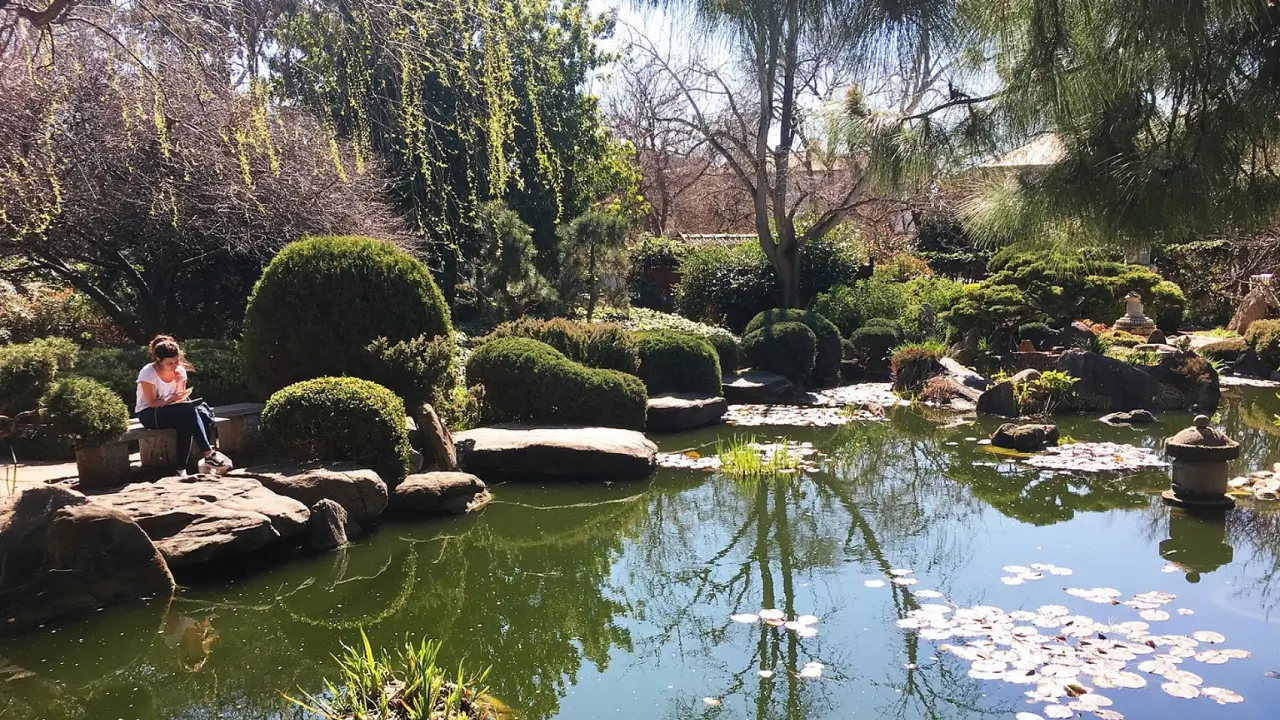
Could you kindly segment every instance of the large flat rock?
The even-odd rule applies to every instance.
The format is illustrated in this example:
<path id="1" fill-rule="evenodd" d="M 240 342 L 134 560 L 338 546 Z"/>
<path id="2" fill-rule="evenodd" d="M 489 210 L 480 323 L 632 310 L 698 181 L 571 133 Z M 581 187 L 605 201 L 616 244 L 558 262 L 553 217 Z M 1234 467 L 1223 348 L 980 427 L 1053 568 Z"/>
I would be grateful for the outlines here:
<path id="1" fill-rule="evenodd" d="M 794 385 L 784 377 L 764 371 L 747 371 L 742 373 L 724 376 L 722 383 L 723 395 L 729 404 L 768 404 L 778 402 L 790 396 L 795 390 Z"/>
<path id="2" fill-rule="evenodd" d="M 83 494 L 52 485 L 27 489 L 17 495 L 0 499 L 0 633 L 22 630 L 33 625 L 128 600 L 157 596 L 168 597 L 176 586 L 165 561 L 141 528 L 125 514 L 106 506 L 89 502 Z"/>
<path id="3" fill-rule="evenodd" d="M 646 430 L 655 433 L 673 433 L 686 431 L 712 425 L 720 422 L 728 407 L 728 403 L 724 397 L 694 394 L 665 394 L 649 398 L 647 406 Z"/>
<path id="4" fill-rule="evenodd" d="M 333 500 L 343 507 L 350 519 L 362 524 L 373 522 L 386 510 L 389 499 L 388 488 L 375 471 L 352 465 L 336 465 L 330 466 L 277 464 L 260 466 L 234 471 L 233 475 L 255 479 L 270 491 L 296 500 L 309 508 L 324 499 Z"/>
<path id="5" fill-rule="evenodd" d="M 309 508 L 296 500 L 273 493 L 256 480 L 249 477 L 197 475 L 186 477 L 169 477 L 156 482 L 129 485 L 115 492 L 91 496 L 93 501 L 117 509 L 134 520 L 153 541 L 171 567 L 182 567 L 252 553 L 278 540 L 297 536 L 307 528 Z"/>
<path id="6" fill-rule="evenodd" d="M 657 447 L 637 431 L 610 428 L 505 425 L 462 432 L 455 436 L 459 466 L 489 483 L 511 480 L 570 480 L 593 481 L 628 480 L 648 477 L 656 467 Z"/>
<path id="7" fill-rule="evenodd" d="M 392 511 L 403 516 L 460 515 L 481 508 L 490 501 L 491 497 L 484 482 L 474 475 L 460 472 L 431 472 L 411 475 L 396 487 L 392 495 Z"/>

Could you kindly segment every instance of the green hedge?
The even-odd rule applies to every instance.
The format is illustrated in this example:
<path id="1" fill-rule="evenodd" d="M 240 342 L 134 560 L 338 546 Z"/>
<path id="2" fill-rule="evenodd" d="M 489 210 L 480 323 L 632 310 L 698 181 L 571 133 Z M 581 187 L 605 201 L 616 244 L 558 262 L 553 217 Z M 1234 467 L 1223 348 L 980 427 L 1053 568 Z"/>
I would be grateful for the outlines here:
<path id="1" fill-rule="evenodd" d="M 264 440 L 275 450 L 300 461 L 351 461 L 371 467 L 386 483 L 393 484 L 402 479 L 410 470 L 410 448 L 403 401 L 388 389 L 370 381 L 348 377 L 326 377 L 308 380 L 285 387 L 270 397 L 261 415 L 260 426 Z"/>
<path id="2" fill-rule="evenodd" d="M 193 339 L 179 342 L 193 367 L 189 375 L 188 382 L 198 396 L 215 406 L 246 402 L 259 402 L 266 397 L 249 389 L 242 373 L 240 355 L 235 341 L 225 340 Z M 136 381 L 139 371 L 149 360 L 146 348 L 138 345 L 122 348 L 87 349 L 80 351 L 80 357 L 74 369 L 74 374 L 91 378 L 107 386 L 132 407 L 136 394 Z"/>
<path id="3" fill-rule="evenodd" d="M 818 340 L 813 330 L 803 323 L 784 321 L 765 326 L 744 336 L 742 343 L 743 354 L 748 366 L 781 375 L 801 385 L 814 371 Z"/>
<path id="4" fill-rule="evenodd" d="M 366 369 L 366 348 L 380 337 L 394 344 L 423 336 L 430 338 L 452 335 L 448 307 L 425 265 L 399 247 L 378 240 L 356 237 L 317 237 L 289 244 L 272 260 L 254 288 L 246 310 L 241 349 L 247 380 L 263 396 L 296 382 L 322 376 L 360 375 Z"/>
<path id="5" fill-rule="evenodd" d="M 520 337 L 535 340 L 551 346 L 573 361 L 593 368 L 617 370 L 632 375 L 638 374 L 640 367 L 640 357 L 631 334 L 619 326 L 605 323 L 582 323 L 560 318 L 548 320 L 526 319 L 505 323 L 494 330 L 485 340 L 507 337 Z"/>
<path id="6" fill-rule="evenodd" d="M 707 342 L 712 346 L 718 357 L 721 372 L 727 374 L 735 372 L 740 365 L 741 350 L 740 345 L 734 337 L 726 333 L 715 333 L 704 335 L 700 335 L 692 333 L 683 333 L 687 336 Z"/>
<path id="7" fill-rule="evenodd" d="M 574 362 L 549 345 L 528 338 L 506 337 L 487 342 L 471 354 L 467 364 L 468 385 L 484 386 L 484 422 L 520 422 L 542 424 L 587 425 L 642 430 L 645 424 L 647 396 L 643 382 L 637 377 L 614 370 L 589 368 Z"/>
<path id="8" fill-rule="evenodd" d="M 816 337 L 816 355 L 813 369 L 810 376 L 811 385 L 833 381 L 839 378 L 842 355 L 842 340 L 839 329 L 829 320 L 817 312 L 793 309 L 773 309 L 759 314 L 747 325 L 746 332 L 750 334 L 766 327 L 784 322 L 798 322 L 809 327 Z"/>
<path id="9" fill-rule="evenodd" d="M 64 371 L 75 365 L 78 357 L 78 350 L 72 341 L 58 338 L 48 338 L 25 343 L 0 347 L 0 414 L 13 415 L 35 409 L 41 396 L 60 371 Z"/>
<path id="10" fill-rule="evenodd" d="M 713 346 L 705 340 L 688 334 L 670 331 L 643 331 L 632 334 L 640 355 L 639 377 L 643 380 L 649 396 L 667 393 L 693 393 L 711 395 L 720 395 L 722 390 L 722 377 L 718 354 Z"/>
<path id="11" fill-rule="evenodd" d="M 859 357 L 866 361 L 868 369 L 881 370 L 885 369 L 890 351 L 901 341 L 900 335 L 892 328 L 888 327 L 871 325 L 856 330 L 849 339 Z"/>
<path id="12" fill-rule="evenodd" d="M 1251 324 L 1245 333 L 1244 338 L 1246 345 L 1256 353 L 1269 370 L 1273 371 L 1280 367 L 1280 320 L 1260 320 Z"/>

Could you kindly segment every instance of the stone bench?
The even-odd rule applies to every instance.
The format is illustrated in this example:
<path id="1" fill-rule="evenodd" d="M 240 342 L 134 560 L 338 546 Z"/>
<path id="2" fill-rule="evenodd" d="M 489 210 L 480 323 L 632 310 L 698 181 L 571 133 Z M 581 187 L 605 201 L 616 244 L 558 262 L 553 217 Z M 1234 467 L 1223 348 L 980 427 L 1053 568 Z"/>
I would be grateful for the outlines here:
<path id="1" fill-rule="evenodd" d="M 76 455 L 77 469 L 81 487 L 107 487 L 122 484 L 129 473 L 131 443 L 138 443 L 142 468 L 170 472 L 176 467 L 177 443 L 176 433 L 170 429 L 155 430 L 146 428 L 136 419 L 131 419 L 128 430 L 116 440 L 94 449 L 78 449 Z M 264 405 L 260 403 L 240 403 L 231 405 L 214 407 L 215 421 L 220 449 L 234 460 L 252 453 L 257 439 L 257 429 L 259 417 Z M 191 459 L 196 459 L 197 450 L 193 443 Z"/>

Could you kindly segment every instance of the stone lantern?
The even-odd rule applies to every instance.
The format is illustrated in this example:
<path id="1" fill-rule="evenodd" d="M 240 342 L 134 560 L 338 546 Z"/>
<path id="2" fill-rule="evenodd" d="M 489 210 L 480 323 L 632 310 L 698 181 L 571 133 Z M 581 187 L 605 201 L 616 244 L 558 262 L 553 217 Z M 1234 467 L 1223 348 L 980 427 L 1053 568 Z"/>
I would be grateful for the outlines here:
<path id="1" fill-rule="evenodd" d="M 1162 558 L 1178 567 L 1184 572 L 1186 580 L 1191 583 L 1199 582 L 1202 575 L 1210 573 L 1232 562 L 1234 558 L 1234 550 L 1227 540 L 1225 518 L 1221 516 L 1213 517 L 1199 513 L 1191 514 L 1181 509 L 1169 508 L 1168 538 L 1159 542 L 1159 553 Z"/>
<path id="2" fill-rule="evenodd" d="M 1234 508 L 1234 501 L 1227 495 L 1228 483 L 1228 462 L 1239 457 L 1239 444 L 1211 427 L 1208 416 L 1198 415 L 1194 421 L 1194 426 L 1183 430 L 1165 441 L 1164 451 L 1172 460 L 1172 487 L 1161 495 L 1167 504 L 1189 509 L 1222 510 Z"/>
<path id="3" fill-rule="evenodd" d="M 1126 314 L 1114 323 L 1113 329 L 1130 333 L 1145 338 L 1157 329 L 1155 323 L 1144 315 L 1144 309 L 1140 295 L 1131 291 L 1125 296 L 1126 306 Z"/>

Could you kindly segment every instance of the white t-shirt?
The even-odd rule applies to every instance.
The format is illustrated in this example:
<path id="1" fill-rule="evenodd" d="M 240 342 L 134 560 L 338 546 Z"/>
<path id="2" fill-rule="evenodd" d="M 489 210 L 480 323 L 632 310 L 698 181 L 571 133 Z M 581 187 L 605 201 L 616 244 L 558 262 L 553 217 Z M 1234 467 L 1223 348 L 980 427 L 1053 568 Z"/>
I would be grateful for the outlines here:
<path id="1" fill-rule="evenodd" d="M 176 369 L 176 373 L 173 381 L 166 383 L 159 376 L 153 363 L 149 363 L 140 370 L 137 381 L 135 412 L 140 412 L 148 407 L 146 402 L 141 383 L 146 381 L 154 386 L 157 400 L 163 402 L 177 393 L 180 381 L 185 383 L 187 376 L 186 369 L 180 365 Z"/>

